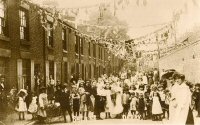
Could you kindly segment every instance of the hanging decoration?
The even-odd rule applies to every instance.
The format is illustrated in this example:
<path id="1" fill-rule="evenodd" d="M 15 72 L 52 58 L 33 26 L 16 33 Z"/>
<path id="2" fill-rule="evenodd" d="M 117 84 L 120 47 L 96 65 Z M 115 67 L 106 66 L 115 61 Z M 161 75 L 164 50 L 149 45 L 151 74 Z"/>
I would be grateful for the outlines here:
<path id="1" fill-rule="evenodd" d="M 47 31 L 54 30 L 56 27 L 58 23 L 58 13 L 54 10 L 53 9 L 53 13 L 48 12 L 44 10 L 40 9 L 38 12 L 38 13 L 40 16 L 40 21 L 41 23 L 43 28 Z M 52 24 L 52 27 L 48 27 L 47 23 L 48 25 L 48 16 L 53 19 L 52 22 L 53 26 Z"/>
<path id="2" fill-rule="evenodd" d="M 47 8 L 40 8 L 38 12 L 40 16 L 40 21 L 42 25 L 43 28 L 47 31 L 55 29 L 58 24 L 60 24 L 64 27 L 69 29 L 76 33 L 78 35 L 85 38 L 87 42 L 88 41 L 91 41 L 102 45 L 107 48 L 108 51 L 113 53 L 116 56 L 122 59 L 132 61 L 136 59 L 137 58 L 139 58 L 144 57 L 149 59 L 147 60 L 152 60 L 153 56 L 158 55 L 158 49 L 154 47 L 154 50 L 146 50 L 138 49 L 142 46 L 146 46 L 154 44 L 157 45 L 166 45 L 171 39 L 171 38 L 175 37 L 175 26 L 177 26 L 173 23 L 176 22 L 180 19 L 180 15 L 184 12 L 183 11 L 179 11 L 176 13 L 174 13 L 174 18 L 172 22 L 166 24 L 161 28 L 153 32 L 135 39 L 131 40 L 131 42 L 127 43 L 124 41 L 116 41 L 113 39 L 108 39 L 107 35 L 108 35 L 109 31 L 116 35 L 118 28 L 113 28 L 113 26 L 102 26 L 86 24 L 81 24 L 90 27 L 92 27 L 104 29 L 106 30 L 105 34 L 103 37 L 99 36 L 89 35 L 83 33 L 76 29 L 65 24 L 64 22 L 67 22 L 74 23 L 74 21 L 66 20 L 62 20 L 62 14 L 66 15 L 72 13 L 70 14 L 78 15 L 80 11 L 84 10 L 86 14 L 91 11 L 90 10 L 90 9 L 95 7 L 99 7 L 100 16 L 99 14 L 100 20 L 104 15 L 104 11 L 110 7 L 111 7 L 111 3 L 101 5 L 97 4 L 98 5 L 84 7 L 63 9 L 59 11 L 55 8 L 51 9 L 49 12 Z M 186 40 L 185 42 L 181 43 L 176 46 L 168 46 L 159 50 L 162 57 L 177 49 L 187 45 L 190 43 Z M 119 9 L 120 7 L 123 8 L 127 5 L 128 5 L 130 1 L 128 0 L 113 0 L 115 1 L 117 5 L 114 9 Z M 143 5 L 146 6 L 147 4 L 147 0 L 136 0 L 137 5 L 139 6 Z M 47 25 L 48 21 L 48 16 L 52 18 L 52 27 L 48 27 Z M 24 0 L 22 1 L 30 2 L 30 0 Z"/>

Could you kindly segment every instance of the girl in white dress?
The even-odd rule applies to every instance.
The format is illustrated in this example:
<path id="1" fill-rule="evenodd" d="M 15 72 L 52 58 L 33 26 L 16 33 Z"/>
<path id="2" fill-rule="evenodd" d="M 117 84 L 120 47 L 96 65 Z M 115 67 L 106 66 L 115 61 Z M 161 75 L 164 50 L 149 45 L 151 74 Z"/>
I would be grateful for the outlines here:
<path id="1" fill-rule="evenodd" d="M 106 83 L 105 89 L 106 99 L 105 111 L 106 113 L 106 118 L 111 118 L 110 113 L 112 111 L 113 105 L 111 98 L 111 88 L 109 84 L 110 83 Z"/>
<path id="2" fill-rule="evenodd" d="M 32 114 L 32 119 L 35 119 L 36 118 L 37 108 L 38 110 L 37 100 L 37 96 L 34 94 L 32 98 L 31 104 L 30 105 L 28 111 L 29 112 Z"/>
<path id="3" fill-rule="evenodd" d="M 161 120 L 161 114 L 163 113 L 162 108 L 160 102 L 159 94 L 156 92 L 153 93 L 152 102 L 153 102 L 152 105 L 152 111 L 153 119 L 151 120 Z"/>
<path id="4" fill-rule="evenodd" d="M 19 120 L 25 120 L 25 113 L 27 110 L 25 99 L 26 95 L 27 95 L 25 91 L 24 90 L 20 90 L 18 94 L 19 98 L 18 96 L 18 105 L 17 110 L 19 113 Z"/>
<path id="5" fill-rule="evenodd" d="M 137 98 L 135 93 L 132 93 L 131 98 L 130 106 L 130 110 L 133 116 L 133 118 L 136 118 L 136 113 L 138 101 L 138 98 Z"/>

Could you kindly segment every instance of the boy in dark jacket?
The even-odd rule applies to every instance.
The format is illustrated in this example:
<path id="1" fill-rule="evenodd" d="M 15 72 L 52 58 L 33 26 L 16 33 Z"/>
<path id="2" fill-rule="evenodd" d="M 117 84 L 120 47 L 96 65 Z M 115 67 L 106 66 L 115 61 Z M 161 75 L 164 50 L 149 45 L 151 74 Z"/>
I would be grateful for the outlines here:
<path id="1" fill-rule="evenodd" d="M 139 95 L 138 104 L 137 110 L 139 114 L 139 118 L 142 119 L 144 119 L 145 107 L 145 103 L 144 96 L 141 92 Z"/>
<path id="2" fill-rule="evenodd" d="M 70 117 L 71 123 L 73 119 L 72 118 L 72 112 L 70 106 L 70 92 L 67 87 L 68 86 L 64 85 L 62 87 L 62 91 L 60 95 L 60 99 L 59 100 L 62 113 L 64 117 L 64 121 L 67 122 L 66 117 L 66 112 L 67 110 Z"/>

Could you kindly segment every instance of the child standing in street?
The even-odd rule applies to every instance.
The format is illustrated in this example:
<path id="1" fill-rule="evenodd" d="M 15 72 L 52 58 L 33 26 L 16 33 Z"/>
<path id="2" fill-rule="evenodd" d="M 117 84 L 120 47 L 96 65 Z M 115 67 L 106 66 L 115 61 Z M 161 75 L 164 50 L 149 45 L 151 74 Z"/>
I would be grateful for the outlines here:
<path id="1" fill-rule="evenodd" d="M 136 113 L 138 101 L 138 98 L 137 98 L 135 93 L 132 93 L 131 98 L 130 106 L 130 110 L 133 116 L 133 118 L 136 118 Z"/>
<path id="2" fill-rule="evenodd" d="M 154 121 L 161 120 L 161 116 L 163 112 L 162 109 L 160 102 L 160 98 L 158 93 L 156 92 L 153 93 L 152 102 L 152 116 L 153 114 L 152 119 Z"/>
<path id="3" fill-rule="evenodd" d="M 145 110 L 146 108 L 145 113 L 145 118 L 148 119 L 151 117 L 151 106 L 150 93 L 145 93 Z"/>
<path id="4" fill-rule="evenodd" d="M 138 102 L 138 106 L 137 111 L 138 109 L 139 117 L 140 119 L 144 119 L 144 115 L 145 107 L 144 95 L 141 93 L 140 92 Z"/>
<path id="5" fill-rule="evenodd" d="M 112 106 L 113 108 L 111 97 L 111 88 L 109 84 L 110 83 L 106 83 L 105 89 L 106 99 L 105 111 L 106 113 L 106 119 L 111 118 L 110 113 Z"/>
<path id="6" fill-rule="evenodd" d="M 78 117 L 79 116 L 80 104 L 80 95 L 79 95 L 77 90 L 76 89 L 72 95 L 72 99 L 73 111 L 75 117 Z"/>
<path id="7" fill-rule="evenodd" d="M 86 112 L 88 111 L 88 108 L 86 104 L 87 103 L 86 100 L 87 102 L 86 96 L 85 89 L 82 87 L 79 88 L 80 98 L 80 111 L 82 115 L 82 120 L 84 120 L 86 116 Z"/>
<path id="8" fill-rule="evenodd" d="M 38 110 L 37 99 L 37 95 L 35 94 L 33 94 L 32 100 L 30 105 L 29 106 L 28 113 L 29 111 L 32 115 L 32 119 L 35 119 L 36 118 L 37 108 Z"/>
<path id="9" fill-rule="evenodd" d="M 125 117 L 127 118 L 128 113 L 130 105 L 130 100 L 129 102 L 130 96 L 129 92 L 127 88 L 123 88 L 125 89 L 122 91 L 124 91 L 122 97 L 123 111 L 123 115 L 127 116 Z"/>
<path id="10" fill-rule="evenodd" d="M 41 87 L 40 89 L 40 93 L 38 99 L 39 100 L 38 103 L 38 112 L 37 112 L 39 123 L 45 123 L 45 120 L 47 117 L 46 109 L 48 105 L 48 100 L 46 92 L 46 87 Z"/>
<path id="11" fill-rule="evenodd" d="M 18 96 L 18 106 L 16 110 L 19 112 L 19 120 L 25 120 L 25 113 L 27 110 L 26 101 L 25 103 L 25 98 L 27 94 L 26 90 L 22 89 L 21 89 L 18 94 L 19 98 Z"/>

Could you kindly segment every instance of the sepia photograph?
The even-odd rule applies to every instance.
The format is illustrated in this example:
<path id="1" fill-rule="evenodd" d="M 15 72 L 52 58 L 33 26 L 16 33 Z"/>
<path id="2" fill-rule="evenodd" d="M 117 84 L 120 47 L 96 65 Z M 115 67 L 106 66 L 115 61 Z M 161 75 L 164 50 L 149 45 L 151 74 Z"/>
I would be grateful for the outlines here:
<path id="1" fill-rule="evenodd" d="M 200 0 L 0 0 L 0 125 L 200 125 Z"/>

